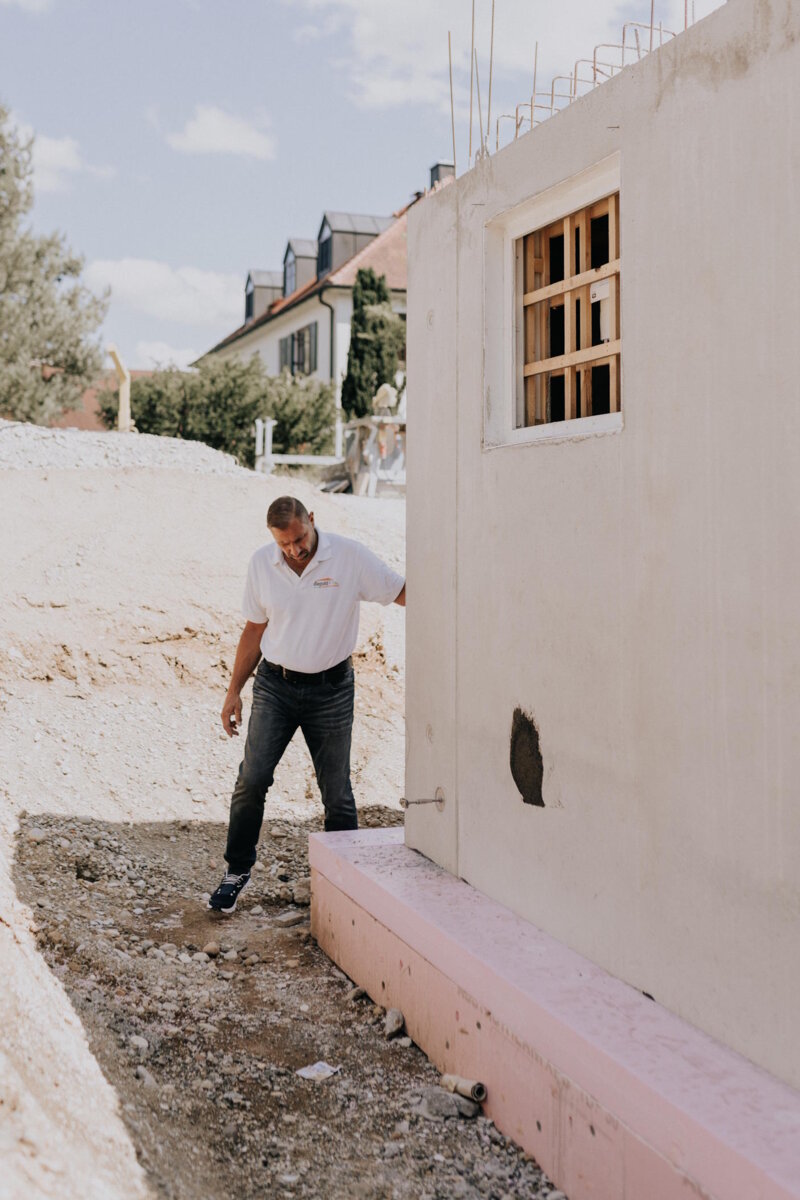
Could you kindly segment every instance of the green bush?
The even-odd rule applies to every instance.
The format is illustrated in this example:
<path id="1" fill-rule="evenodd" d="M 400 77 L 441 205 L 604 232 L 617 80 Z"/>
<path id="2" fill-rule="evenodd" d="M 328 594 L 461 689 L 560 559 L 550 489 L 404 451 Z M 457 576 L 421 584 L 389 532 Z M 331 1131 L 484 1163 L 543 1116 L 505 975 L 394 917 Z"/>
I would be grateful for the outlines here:
<path id="1" fill-rule="evenodd" d="M 335 398 L 333 385 L 301 376 L 293 377 L 285 371 L 278 377 L 269 379 L 267 404 L 260 416 L 271 417 L 276 421 L 273 430 L 273 451 L 277 453 L 332 454 L 334 448 Z"/>
<path id="2" fill-rule="evenodd" d="M 154 371 L 151 375 L 133 380 L 131 386 L 131 415 L 139 432 L 172 437 L 186 437 L 187 415 L 194 383 L 193 376 L 173 368 Z M 98 405 L 100 417 L 108 428 L 116 428 L 119 402 L 118 390 L 104 389 L 98 395 Z"/>
<path id="3" fill-rule="evenodd" d="M 235 456 L 244 466 L 254 466 L 255 445 L 253 429 L 256 418 L 272 417 L 276 423 L 273 430 L 273 450 L 277 453 L 332 453 L 334 437 L 335 404 L 333 385 L 304 377 L 293 377 L 285 373 L 276 378 L 265 374 L 261 359 L 255 355 L 246 364 L 235 360 L 205 359 L 195 371 L 183 372 L 171 367 L 134 380 L 131 385 L 131 416 L 139 432 L 199 441 Z M 118 390 L 100 393 L 100 417 L 108 428 L 116 427 L 118 408 Z"/>

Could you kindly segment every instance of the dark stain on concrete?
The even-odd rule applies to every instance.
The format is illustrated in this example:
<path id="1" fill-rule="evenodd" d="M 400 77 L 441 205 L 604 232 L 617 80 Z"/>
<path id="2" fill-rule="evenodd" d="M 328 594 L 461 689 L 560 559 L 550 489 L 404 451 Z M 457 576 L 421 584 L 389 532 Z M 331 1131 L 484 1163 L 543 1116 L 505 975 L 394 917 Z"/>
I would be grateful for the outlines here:
<path id="1" fill-rule="evenodd" d="M 658 89 L 653 110 L 658 111 L 664 99 L 682 83 L 691 78 L 715 92 L 726 82 L 739 79 L 746 75 L 761 58 L 789 49 L 796 42 L 798 34 L 796 15 L 793 11 L 794 0 L 783 0 L 779 7 L 782 13 L 776 14 L 773 0 L 753 0 L 751 27 L 746 34 L 732 37 L 710 51 L 695 49 L 696 41 L 691 38 L 685 43 L 681 37 L 669 43 L 657 57 Z"/>
<path id="2" fill-rule="evenodd" d="M 543 764 L 538 730 L 531 716 L 518 707 L 513 712 L 510 742 L 510 767 L 512 776 L 525 804 L 545 807 L 542 792 L 543 774 Z"/>

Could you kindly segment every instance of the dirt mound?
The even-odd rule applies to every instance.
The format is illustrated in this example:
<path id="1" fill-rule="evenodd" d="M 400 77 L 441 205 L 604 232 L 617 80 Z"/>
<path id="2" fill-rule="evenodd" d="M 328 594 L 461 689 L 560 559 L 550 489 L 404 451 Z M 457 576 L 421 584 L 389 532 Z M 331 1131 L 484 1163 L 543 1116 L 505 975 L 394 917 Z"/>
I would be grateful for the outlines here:
<path id="1" fill-rule="evenodd" d="M 0 469 L 51 468 L 83 469 L 88 468 L 153 467 L 210 473 L 230 474 L 242 470 L 233 456 L 215 450 L 202 443 L 136 433 L 90 432 L 73 429 L 53 429 L 0 419 Z"/>

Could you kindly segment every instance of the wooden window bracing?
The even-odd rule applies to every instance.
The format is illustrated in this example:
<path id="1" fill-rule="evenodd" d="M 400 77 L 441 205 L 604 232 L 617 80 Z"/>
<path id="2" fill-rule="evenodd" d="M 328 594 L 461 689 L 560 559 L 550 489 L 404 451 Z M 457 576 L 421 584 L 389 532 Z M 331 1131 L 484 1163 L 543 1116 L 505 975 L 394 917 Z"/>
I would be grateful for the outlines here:
<path id="1" fill-rule="evenodd" d="M 523 356 L 518 426 L 532 426 L 620 411 L 620 283 L 619 196 L 618 192 L 520 238 L 517 260 L 522 277 L 516 292 L 521 293 L 522 323 L 521 349 Z"/>

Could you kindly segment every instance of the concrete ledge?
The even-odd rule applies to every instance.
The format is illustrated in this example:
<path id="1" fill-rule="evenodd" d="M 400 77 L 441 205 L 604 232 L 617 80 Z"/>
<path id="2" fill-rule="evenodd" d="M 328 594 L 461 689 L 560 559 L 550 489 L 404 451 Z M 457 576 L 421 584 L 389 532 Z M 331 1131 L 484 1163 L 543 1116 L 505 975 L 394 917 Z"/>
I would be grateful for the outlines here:
<path id="1" fill-rule="evenodd" d="M 485 1110 L 498 1126 L 531 1153 L 572 1200 L 668 1200 L 701 1196 L 725 1200 L 800 1200 L 800 1094 L 405 846 L 401 829 L 310 835 L 313 934 L 326 953 L 379 1003 L 403 1009 L 409 1034 L 441 1070 L 481 1079 L 490 1090 Z"/>

